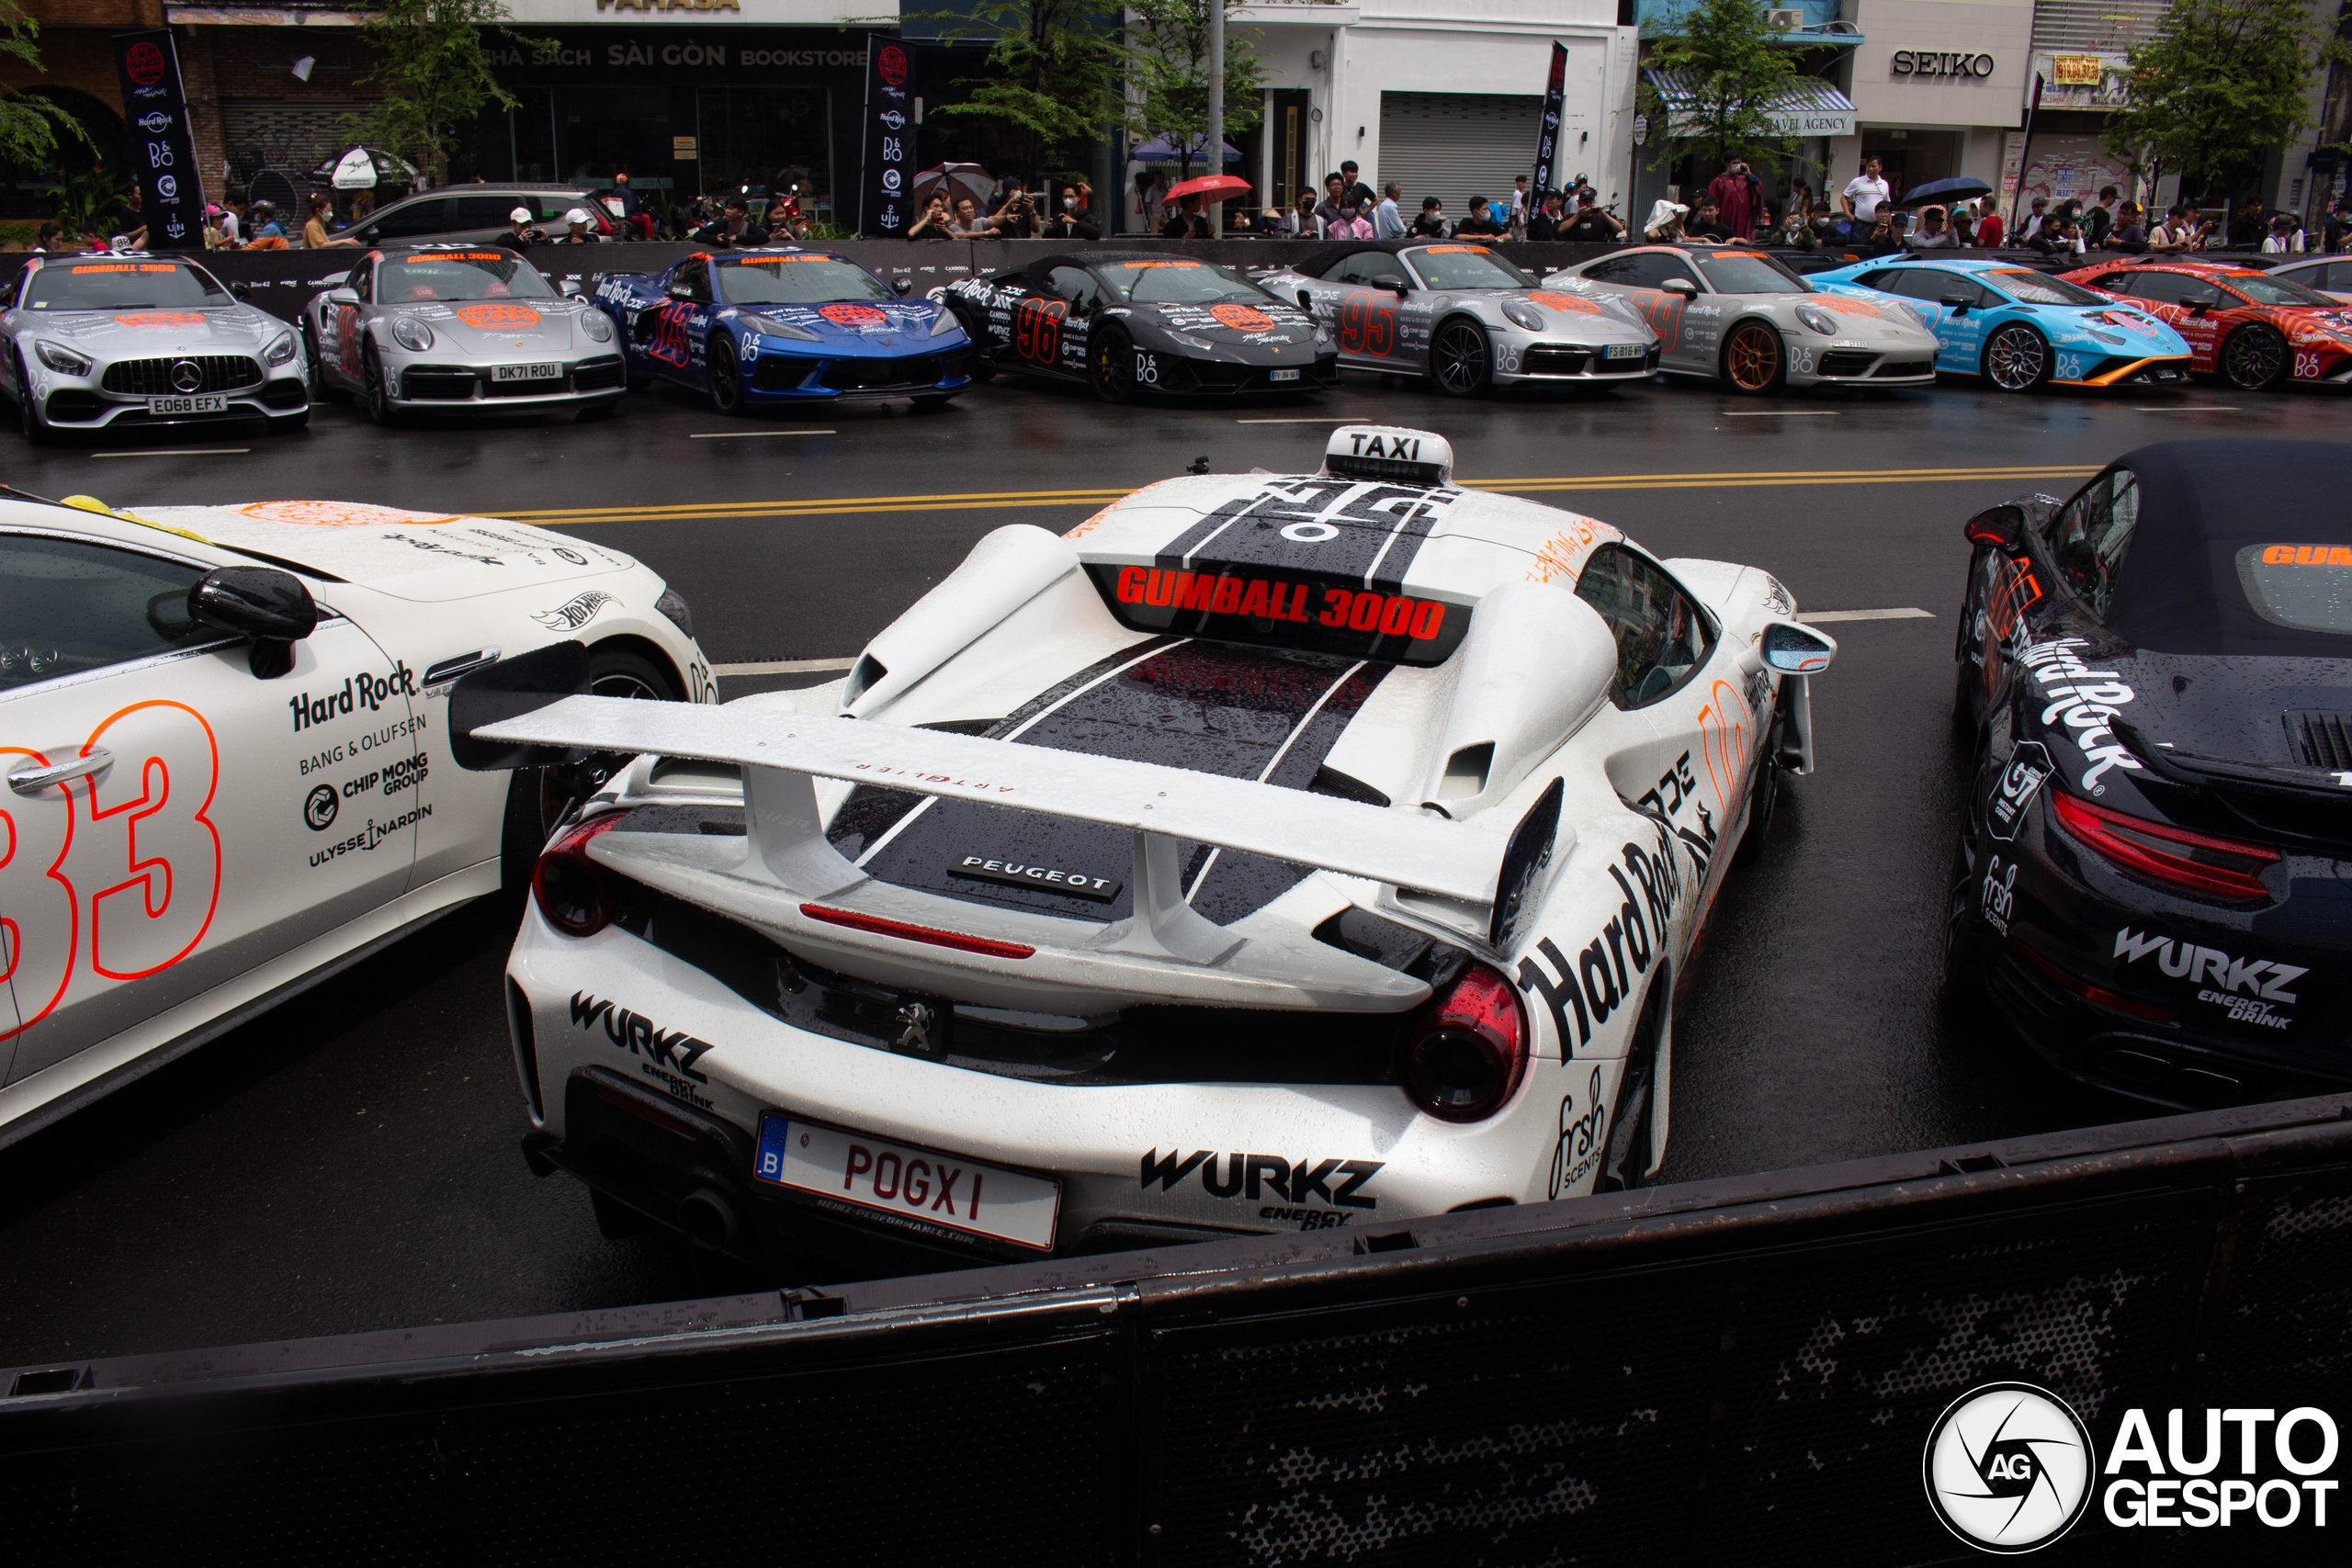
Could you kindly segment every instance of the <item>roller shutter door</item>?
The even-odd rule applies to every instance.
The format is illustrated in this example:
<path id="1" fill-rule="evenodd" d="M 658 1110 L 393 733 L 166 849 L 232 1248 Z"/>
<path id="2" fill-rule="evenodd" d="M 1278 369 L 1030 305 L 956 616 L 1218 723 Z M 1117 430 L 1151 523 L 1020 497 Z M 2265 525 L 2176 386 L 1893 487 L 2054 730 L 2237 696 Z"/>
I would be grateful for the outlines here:
<path id="1" fill-rule="evenodd" d="M 1366 176 L 1376 190 L 1392 179 L 1404 186 L 1399 209 L 1409 220 L 1426 197 L 1440 197 L 1450 221 L 1463 218 L 1466 199 L 1474 195 L 1507 201 L 1515 175 L 1532 175 L 1538 146 L 1542 96 L 1383 92 L 1381 101 L 1381 138 L 1378 172 Z"/>

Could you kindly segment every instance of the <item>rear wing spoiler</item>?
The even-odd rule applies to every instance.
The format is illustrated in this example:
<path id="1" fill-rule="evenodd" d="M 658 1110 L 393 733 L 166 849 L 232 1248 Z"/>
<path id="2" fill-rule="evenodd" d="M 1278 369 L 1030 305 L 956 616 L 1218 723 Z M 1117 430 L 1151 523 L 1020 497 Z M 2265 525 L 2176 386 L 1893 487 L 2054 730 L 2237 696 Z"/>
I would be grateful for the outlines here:
<path id="1" fill-rule="evenodd" d="M 1252 961 L 1235 954 L 1250 942 L 1193 911 L 1183 897 L 1178 844 L 1205 843 L 1391 885 L 1481 912 L 1495 903 L 1510 836 L 1487 828 L 1245 780 L 1001 740 L 842 717 L 573 694 L 469 730 L 478 743 L 651 754 L 738 765 L 742 770 L 750 852 L 727 873 L 734 899 L 752 895 L 750 878 L 790 897 L 759 897 L 789 927 L 814 911 L 792 901 L 828 899 L 857 890 L 851 903 L 882 916 L 893 906 L 940 919 L 944 908 L 968 913 L 969 906 L 873 882 L 829 842 L 812 782 L 821 777 L 1125 828 L 1134 835 L 1132 918 L 1102 928 L 1005 912 L 995 922 L 1039 949 L 1145 961 L 1156 968 L 1234 964 L 1263 980 L 1317 971 L 1312 989 L 1394 998 L 1422 985 L 1319 943 Z M 629 853 L 628 869 L 688 895 L 717 870 Z M 1563 826 L 1544 859 L 1563 859 L 1574 835 Z M 590 852 L 598 857 L 628 852 L 602 839 Z M 705 840 L 675 854 L 705 853 L 725 840 Z"/>

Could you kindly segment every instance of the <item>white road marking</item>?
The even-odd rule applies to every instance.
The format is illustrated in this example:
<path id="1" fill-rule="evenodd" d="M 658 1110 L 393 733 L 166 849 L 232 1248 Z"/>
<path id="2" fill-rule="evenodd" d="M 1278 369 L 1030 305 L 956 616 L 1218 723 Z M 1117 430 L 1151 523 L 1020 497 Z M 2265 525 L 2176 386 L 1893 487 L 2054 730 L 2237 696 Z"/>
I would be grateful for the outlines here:
<path id="1" fill-rule="evenodd" d="M 1374 423 L 1352 416 L 1315 416 L 1311 417 L 1295 417 L 1236 419 L 1235 423 L 1242 424 L 1336 423 Z"/>
<path id="2" fill-rule="evenodd" d="M 693 439 L 719 439 L 772 436 L 810 435 L 831 435 L 838 433 L 833 430 L 774 429 L 769 430 L 734 431 L 694 433 L 689 437 Z"/>
<path id="3" fill-rule="evenodd" d="M 93 452 L 88 455 L 94 457 L 134 457 L 225 455 L 244 455 L 250 452 L 250 448 L 220 448 L 217 449 L 166 449 Z"/>
<path id="4" fill-rule="evenodd" d="M 1751 411 L 1724 411 L 1727 417 L 1774 417 L 1838 416 L 1846 411 L 1840 410 L 1755 410 Z"/>
<path id="5" fill-rule="evenodd" d="M 856 661 L 854 658 L 763 661 L 713 665 L 710 671 L 717 677 L 739 677 L 802 672 L 826 672 L 850 670 Z"/>
<path id="6" fill-rule="evenodd" d="M 1932 613 L 1915 607 L 1822 611 L 1801 615 L 1797 619 L 1807 624 L 1815 624 L 1922 618 L 1936 618 Z"/>
<path id="7" fill-rule="evenodd" d="M 2242 405 L 2219 405 L 2192 403 L 2188 404 L 2149 405 L 2134 405 L 2134 412 L 2169 412 L 2219 410 L 2242 412 Z"/>

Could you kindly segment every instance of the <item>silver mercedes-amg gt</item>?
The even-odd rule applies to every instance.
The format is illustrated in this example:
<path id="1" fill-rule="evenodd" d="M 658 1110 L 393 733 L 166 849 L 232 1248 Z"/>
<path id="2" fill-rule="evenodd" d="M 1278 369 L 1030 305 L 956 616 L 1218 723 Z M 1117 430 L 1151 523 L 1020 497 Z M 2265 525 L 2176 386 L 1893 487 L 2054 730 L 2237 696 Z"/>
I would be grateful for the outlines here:
<path id="1" fill-rule="evenodd" d="M 1295 298 L 1337 339 L 1340 367 L 1426 376 L 1441 392 L 1465 397 L 1511 384 L 1638 380 L 1658 367 L 1660 341 L 1632 305 L 1600 296 L 1546 289 L 1496 251 L 1475 242 L 1346 241 L 1256 280 L 1283 299 Z"/>
<path id="2" fill-rule="evenodd" d="M 243 302 L 199 265 L 175 256 L 133 253 L 34 256 L 0 305 L 0 387 L 15 403 L 19 430 L 30 441 L 46 442 L 62 431 L 182 425 L 266 419 L 274 430 L 291 430 L 308 423 L 309 378 L 294 330 L 278 318 Z"/>
<path id="3" fill-rule="evenodd" d="M 301 314 L 304 345 L 322 391 L 353 393 L 378 423 L 390 424 L 411 412 L 484 412 L 573 409 L 585 418 L 608 412 L 625 392 L 625 370 L 612 322 L 587 300 L 564 296 L 520 254 L 494 247 L 428 246 L 368 252 L 342 285 L 313 297 Z"/>

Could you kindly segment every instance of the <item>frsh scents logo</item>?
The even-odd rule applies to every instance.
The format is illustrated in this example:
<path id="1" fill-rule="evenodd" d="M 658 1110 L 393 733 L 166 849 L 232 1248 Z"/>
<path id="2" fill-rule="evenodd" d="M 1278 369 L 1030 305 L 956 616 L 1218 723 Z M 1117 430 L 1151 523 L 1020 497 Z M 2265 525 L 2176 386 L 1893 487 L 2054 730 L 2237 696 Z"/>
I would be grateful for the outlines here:
<path id="1" fill-rule="evenodd" d="M 1928 1501 L 1939 1519 L 1959 1538 L 1989 1552 L 2010 1554 L 2032 1551 L 2057 1540 L 2075 1525 L 2088 1506 L 2097 1462 L 2088 1431 L 2069 1406 L 2045 1390 L 2022 1382 L 1987 1384 L 1963 1395 L 1945 1411 L 1929 1433 L 1923 1464 Z"/>

